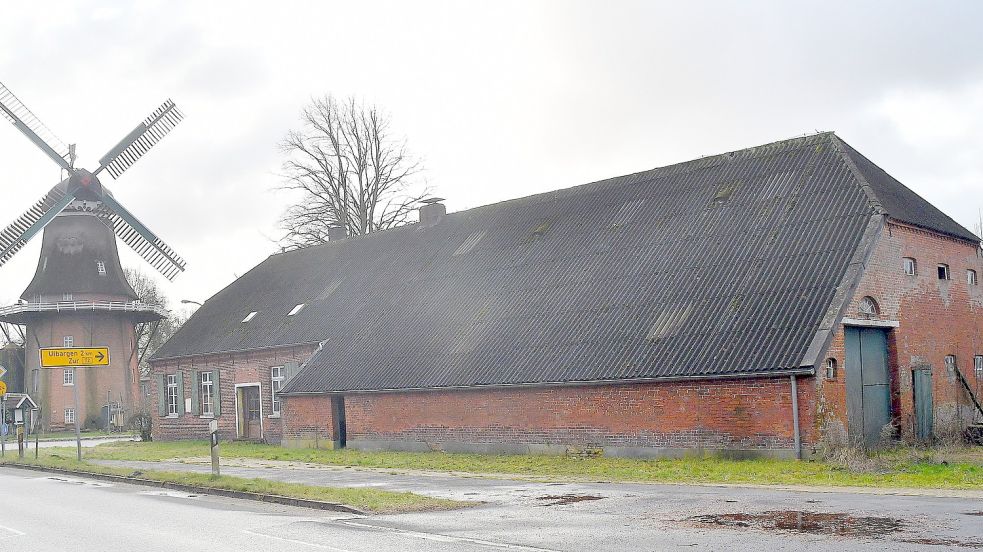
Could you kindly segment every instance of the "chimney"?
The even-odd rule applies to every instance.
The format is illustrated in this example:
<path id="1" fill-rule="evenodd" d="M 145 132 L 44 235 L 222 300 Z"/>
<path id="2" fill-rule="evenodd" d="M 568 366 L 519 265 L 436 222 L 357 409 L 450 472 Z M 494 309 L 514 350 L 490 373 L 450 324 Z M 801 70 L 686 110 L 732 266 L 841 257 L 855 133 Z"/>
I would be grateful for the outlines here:
<path id="1" fill-rule="evenodd" d="M 348 237 L 346 228 L 343 226 L 330 226 L 328 229 L 328 241 L 331 242 L 342 240 Z"/>
<path id="2" fill-rule="evenodd" d="M 422 226 L 431 226 L 439 223 L 446 213 L 446 207 L 442 202 L 445 200 L 442 198 L 433 197 L 419 201 L 422 205 L 419 209 L 419 221 Z"/>

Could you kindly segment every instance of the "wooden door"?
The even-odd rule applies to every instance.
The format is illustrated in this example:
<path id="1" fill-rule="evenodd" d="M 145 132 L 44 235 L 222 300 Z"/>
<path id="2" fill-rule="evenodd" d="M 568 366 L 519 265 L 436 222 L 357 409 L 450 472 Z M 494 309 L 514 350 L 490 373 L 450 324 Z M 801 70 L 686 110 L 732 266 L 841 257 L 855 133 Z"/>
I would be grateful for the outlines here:
<path id="1" fill-rule="evenodd" d="M 262 440 L 261 413 L 260 394 L 258 386 L 238 387 L 238 401 L 239 411 L 237 415 L 239 419 L 239 438 L 250 440 Z"/>
<path id="2" fill-rule="evenodd" d="M 930 367 L 922 367 L 912 370 L 914 410 L 915 417 L 914 430 L 916 439 L 924 442 L 931 441 L 933 434 L 934 408 L 932 390 L 932 372 Z"/>

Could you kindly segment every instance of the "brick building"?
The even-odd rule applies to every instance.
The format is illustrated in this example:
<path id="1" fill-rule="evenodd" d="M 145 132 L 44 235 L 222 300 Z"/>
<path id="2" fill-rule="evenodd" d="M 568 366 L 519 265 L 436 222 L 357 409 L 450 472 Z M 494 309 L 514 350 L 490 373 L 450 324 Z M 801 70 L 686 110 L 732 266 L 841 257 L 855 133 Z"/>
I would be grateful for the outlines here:
<path id="1" fill-rule="evenodd" d="M 595 449 L 609 455 L 638 456 L 677 455 L 697 451 L 793 457 L 812 450 L 822 436 L 871 444 L 900 435 L 924 438 L 960 431 L 976 417 L 967 389 L 979 391 L 983 372 L 983 293 L 976 280 L 983 269 L 980 240 L 832 134 L 823 133 L 450 214 L 438 202 L 421 207 L 420 223 L 272 256 L 213 297 L 154 356 L 155 438 L 203 438 L 208 417 L 217 417 L 225 434 L 293 445 L 415 450 L 541 452 Z"/>

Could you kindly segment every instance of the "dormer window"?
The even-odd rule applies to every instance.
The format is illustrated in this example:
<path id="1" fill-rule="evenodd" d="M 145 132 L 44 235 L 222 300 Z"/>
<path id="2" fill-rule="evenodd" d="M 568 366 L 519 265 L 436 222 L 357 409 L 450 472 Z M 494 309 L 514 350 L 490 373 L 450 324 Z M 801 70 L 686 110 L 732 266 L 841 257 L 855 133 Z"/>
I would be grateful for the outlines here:
<path id="1" fill-rule="evenodd" d="M 102 261 L 96 261 L 96 265 L 98 274 L 101 275 L 106 275 L 106 267 L 104 262 Z"/>
<path id="2" fill-rule="evenodd" d="M 242 323 L 246 323 L 250 321 L 257 315 L 257 311 L 251 311 L 250 313 L 245 316 L 242 320 Z"/>
<path id="3" fill-rule="evenodd" d="M 304 303 L 300 303 L 295 306 L 287 315 L 288 316 L 293 316 L 300 312 L 305 306 L 305 304 Z"/>

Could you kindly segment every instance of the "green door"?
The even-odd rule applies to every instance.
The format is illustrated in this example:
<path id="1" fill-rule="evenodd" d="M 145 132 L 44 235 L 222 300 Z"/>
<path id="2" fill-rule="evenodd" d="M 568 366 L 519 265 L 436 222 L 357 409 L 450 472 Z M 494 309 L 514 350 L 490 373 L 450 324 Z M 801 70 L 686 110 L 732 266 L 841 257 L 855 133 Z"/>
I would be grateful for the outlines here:
<path id="1" fill-rule="evenodd" d="M 912 370 L 913 384 L 913 392 L 915 423 L 914 427 L 916 439 L 927 442 L 933 439 L 933 419 L 932 372 L 930 367 L 920 367 Z"/>
<path id="2" fill-rule="evenodd" d="M 854 327 L 845 327 L 846 357 L 845 365 L 847 390 L 848 430 L 851 441 L 860 445 L 868 447 L 876 446 L 880 440 L 882 428 L 891 422 L 890 383 L 886 331 L 878 328 Z"/>

